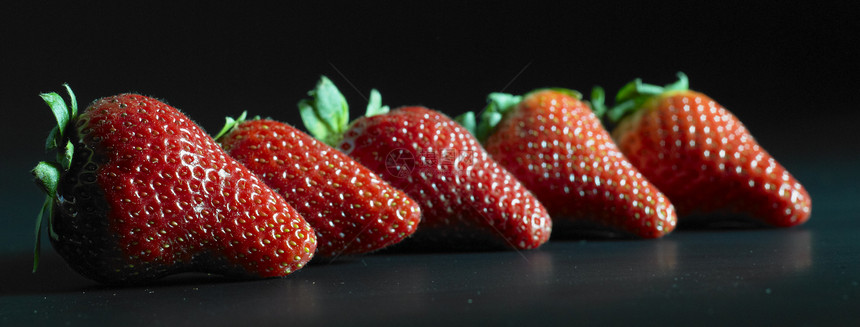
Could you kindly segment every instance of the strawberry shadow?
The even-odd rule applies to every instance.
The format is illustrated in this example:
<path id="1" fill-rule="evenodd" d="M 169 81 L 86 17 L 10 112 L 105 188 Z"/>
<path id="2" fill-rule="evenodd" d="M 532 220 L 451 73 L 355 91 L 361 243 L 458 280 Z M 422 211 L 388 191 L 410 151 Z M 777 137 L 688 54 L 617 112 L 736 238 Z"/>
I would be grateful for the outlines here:
<path id="1" fill-rule="evenodd" d="M 43 250 L 37 272 L 32 272 L 33 260 L 33 254 L 28 252 L 10 253 L 0 254 L 0 278 L 9 282 L 0 285 L 0 295 L 62 294 L 122 289 L 171 287 L 180 286 L 192 286 L 206 284 L 220 284 L 246 282 L 250 280 L 219 276 L 202 273 L 180 273 L 144 283 L 121 285 L 106 285 L 87 279 L 70 268 L 54 250 Z"/>
<path id="2" fill-rule="evenodd" d="M 577 220 L 557 219 L 552 222 L 554 223 L 550 241 L 630 241 L 641 239 L 633 234 L 617 230 L 594 222 L 583 220 Z"/>
<path id="3" fill-rule="evenodd" d="M 773 227 L 750 217 L 734 214 L 698 214 L 679 217 L 675 230 L 671 233 L 701 231 L 714 231 L 765 230 Z M 632 234 L 610 228 L 593 222 L 581 220 L 572 221 L 559 219 L 554 221 L 551 241 L 634 241 L 643 239 Z"/>
<path id="4" fill-rule="evenodd" d="M 86 289 L 92 291 L 100 291 L 122 289 L 131 289 L 140 288 L 151 289 L 175 287 L 190 287 L 202 285 L 238 283 L 252 281 L 251 279 L 245 279 L 231 278 L 218 275 L 214 275 L 203 273 L 182 273 L 171 275 L 155 280 L 142 283 L 123 285 L 93 284 Z"/>
<path id="5" fill-rule="evenodd" d="M 495 241 L 478 240 L 470 242 L 459 239 L 442 239 L 423 237 L 410 237 L 403 241 L 376 252 L 377 254 L 392 255 L 433 254 L 470 253 L 487 253 L 513 251 L 513 247 L 506 244 L 500 244 Z"/>
<path id="6" fill-rule="evenodd" d="M 623 233 L 611 230 L 595 229 L 563 229 L 565 230 L 553 231 L 549 242 L 557 242 L 562 241 L 566 242 L 587 241 L 593 241 L 597 242 L 606 241 L 634 241 L 642 239 L 627 233 Z"/>
<path id="7" fill-rule="evenodd" d="M 332 257 L 324 257 L 315 255 L 308 263 L 307 266 L 337 265 L 354 264 L 361 261 L 364 256 L 373 254 L 379 251 L 361 254 L 340 255 Z"/>
<path id="8" fill-rule="evenodd" d="M 760 230 L 774 228 L 762 222 L 742 215 L 722 214 L 698 214 L 679 217 L 676 231 L 708 231 L 731 230 Z"/>

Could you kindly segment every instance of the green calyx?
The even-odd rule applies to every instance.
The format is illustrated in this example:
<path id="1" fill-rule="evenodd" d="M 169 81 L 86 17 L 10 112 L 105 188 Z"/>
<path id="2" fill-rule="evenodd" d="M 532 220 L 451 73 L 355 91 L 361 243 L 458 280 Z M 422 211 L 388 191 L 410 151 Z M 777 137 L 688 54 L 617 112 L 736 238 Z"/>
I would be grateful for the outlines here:
<path id="1" fill-rule="evenodd" d="M 63 98 L 59 94 L 52 92 L 39 95 L 50 108 L 58 124 L 51 130 L 45 144 L 46 152 L 56 150 L 56 161 L 40 161 L 31 172 L 34 176 L 36 184 L 46 193 L 46 199 L 36 218 L 33 273 L 37 270 L 40 255 L 42 223 L 43 217 L 46 213 L 51 220 L 54 204 L 58 200 L 57 191 L 61 174 L 69 169 L 74 152 L 74 145 L 69 139 L 66 134 L 72 122 L 78 115 L 78 108 L 76 98 L 68 84 L 64 84 L 70 99 L 70 105 L 67 106 Z M 53 231 L 51 222 L 49 222 L 49 234 L 52 239 L 57 239 L 57 235 Z"/>
<path id="2" fill-rule="evenodd" d="M 487 105 L 480 114 L 480 121 L 476 123 L 477 117 L 473 112 L 467 112 L 455 118 L 456 120 L 474 135 L 481 143 L 485 142 L 488 137 L 494 133 L 497 127 L 507 113 L 513 110 L 527 97 L 532 94 L 543 91 L 551 91 L 561 93 L 579 99 L 583 98 L 578 91 L 564 88 L 540 88 L 532 91 L 524 95 L 514 95 L 506 93 L 496 92 L 489 94 L 487 98 Z"/>
<path id="3" fill-rule="evenodd" d="M 332 81 L 323 75 L 314 89 L 308 92 L 310 98 L 299 101 L 298 106 L 303 123 L 310 134 L 316 138 L 331 146 L 336 146 L 349 126 L 349 107 L 345 98 Z M 382 105 L 381 94 L 374 88 L 370 94 L 365 116 L 369 117 L 386 113 L 391 109 L 387 106 Z"/>
<path id="4" fill-rule="evenodd" d="M 503 118 L 506 113 L 511 111 L 523 100 L 523 96 L 497 92 L 488 95 L 487 100 L 487 104 L 480 116 L 480 121 L 475 125 L 474 134 L 482 144 L 494 131 Z"/>
<path id="5" fill-rule="evenodd" d="M 678 80 L 675 82 L 662 87 L 657 85 L 643 83 L 641 79 L 637 78 L 620 89 L 616 96 L 615 101 L 616 105 L 606 111 L 611 122 L 618 123 L 620 120 L 638 110 L 645 102 L 654 97 L 669 91 L 684 90 L 688 90 L 689 84 L 687 76 L 682 72 L 677 73 Z"/>
<path id="6" fill-rule="evenodd" d="M 597 117 L 601 119 L 605 116 L 607 110 L 605 98 L 605 92 L 603 88 L 599 86 L 595 86 L 592 90 L 590 99 L 589 103 L 592 110 Z"/>
<path id="7" fill-rule="evenodd" d="M 459 123 L 463 127 L 471 134 L 476 136 L 476 127 L 477 122 L 475 113 L 471 111 L 466 112 L 453 118 L 453 120 Z"/>
<path id="8" fill-rule="evenodd" d="M 365 116 L 368 117 L 389 113 L 390 109 L 387 105 L 382 105 L 381 96 L 378 90 L 372 89 L 370 93 L 368 104 L 366 111 Z"/>
<path id="9" fill-rule="evenodd" d="M 246 121 L 247 115 L 247 111 L 243 111 L 237 118 L 225 117 L 225 124 L 222 128 L 214 137 L 215 140 L 218 140 L 225 135 L 231 131 L 244 121 Z M 258 119 L 258 117 L 254 119 Z"/>

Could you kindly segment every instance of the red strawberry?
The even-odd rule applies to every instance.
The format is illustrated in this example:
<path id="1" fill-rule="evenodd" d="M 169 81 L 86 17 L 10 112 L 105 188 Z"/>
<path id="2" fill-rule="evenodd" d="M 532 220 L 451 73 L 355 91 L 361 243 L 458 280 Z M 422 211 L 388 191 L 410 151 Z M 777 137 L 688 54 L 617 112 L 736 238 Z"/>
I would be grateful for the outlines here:
<path id="1" fill-rule="evenodd" d="M 473 136 L 459 124 L 443 114 L 423 107 L 403 107 L 389 112 L 386 107 L 380 106 L 378 92 L 372 92 L 367 114 L 348 125 L 345 116 L 348 112 L 340 94 L 331 82 L 324 77 L 312 93 L 314 100 L 300 103 L 303 120 L 312 134 L 328 142 L 378 174 L 394 186 L 403 190 L 421 206 L 423 220 L 415 236 L 437 247 L 503 247 L 519 249 L 536 248 L 548 240 L 551 229 L 551 221 L 544 208 L 518 180 L 490 158 Z"/>
<path id="2" fill-rule="evenodd" d="M 342 153 L 289 125 L 277 121 L 256 119 L 245 121 L 244 114 L 237 120 L 229 119 L 223 135 L 216 138 L 230 155 L 254 172 L 267 184 L 283 196 L 314 228 L 319 242 L 317 256 L 333 258 L 338 256 L 371 252 L 399 242 L 414 233 L 420 221 L 420 210 L 418 205 L 403 192 L 392 187 L 368 169 Z"/>
<path id="3" fill-rule="evenodd" d="M 773 226 L 793 226 L 807 221 L 811 211 L 811 199 L 804 187 L 757 143 L 742 123 L 728 110 L 704 94 L 689 90 L 686 76 L 679 72 L 679 82 L 664 87 L 644 84 L 638 79 L 621 89 L 617 97 L 618 106 L 610 113 L 610 118 L 619 123 L 612 133 L 621 150 L 640 171 L 669 197 L 678 210 L 679 215 L 731 213 L 744 214 Z"/>
<path id="4" fill-rule="evenodd" d="M 625 159 L 597 117 L 576 91 L 563 89 L 538 89 L 523 96 L 495 93 L 489 96 L 490 103 L 483 113 L 476 134 L 492 157 L 513 174 L 544 204 L 556 223 L 556 231 L 562 231 L 563 222 L 576 222 L 587 221 L 644 238 L 655 238 L 663 236 L 675 229 L 676 217 L 672 204 L 655 186 L 650 183 Z"/>
<path id="5" fill-rule="evenodd" d="M 313 255 L 316 245 L 315 233 L 297 212 L 246 168 L 231 158 L 200 128 L 176 109 L 155 99 L 135 94 L 123 94 L 97 100 L 79 114 L 70 88 L 72 103 L 69 109 L 57 93 L 42 94 L 57 118 L 58 124 L 47 141 L 49 149 L 60 147 L 58 162 L 41 162 L 34 171 L 38 183 L 48 195 L 43 211 L 48 211 L 50 239 L 54 247 L 73 269 L 87 277 L 103 283 L 125 283 L 142 282 L 174 273 L 196 271 L 250 278 L 284 276 L 302 267 Z"/>

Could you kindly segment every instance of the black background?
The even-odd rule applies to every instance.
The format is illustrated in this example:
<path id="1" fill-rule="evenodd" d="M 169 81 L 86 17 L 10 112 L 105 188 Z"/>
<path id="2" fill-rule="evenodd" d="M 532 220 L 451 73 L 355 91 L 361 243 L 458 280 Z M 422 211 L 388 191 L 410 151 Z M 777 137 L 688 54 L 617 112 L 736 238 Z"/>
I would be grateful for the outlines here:
<path id="1" fill-rule="evenodd" d="M 635 77 L 660 85 L 674 81 L 676 71 L 687 72 L 693 89 L 705 92 L 739 116 L 766 149 L 791 170 L 794 161 L 837 161 L 858 156 L 860 143 L 855 141 L 860 99 L 858 52 L 853 46 L 860 31 L 851 2 L 781 2 L 733 1 L 693 2 L 535 1 L 521 2 L 389 1 L 268 4 L 225 2 L 60 2 L 26 1 L 3 3 L 0 15 L 0 56 L 0 108 L 6 117 L 1 132 L 3 201 L 24 194 L 23 203 L 3 202 L 11 227 L 1 233 L 15 244 L 29 244 L 31 217 L 41 198 L 28 172 L 44 155 L 43 142 L 54 120 L 38 93 L 62 90 L 61 83 L 70 83 L 83 107 L 97 98 L 125 92 L 137 92 L 162 99 L 181 109 L 210 133 L 218 132 L 225 118 L 246 111 L 301 126 L 295 105 L 323 74 L 333 79 L 351 103 L 353 117 L 362 114 L 370 88 L 378 88 L 389 106 L 422 104 L 452 115 L 483 108 L 488 92 L 524 93 L 534 88 L 552 86 L 577 89 L 586 94 L 595 85 L 602 85 L 610 94 Z"/>
<path id="2" fill-rule="evenodd" d="M 2 253 L 24 259 L 31 248 L 34 217 L 43 198 L 28 172 L 44 156 L 44 139 L 54 123 L 51 114 L 38 95 L 42 92 L 62 91 L 62 82 L 71 84 L 82 107 L 100 97 L 131 91 L 154 96 L 179 108 L 211 133 L 221 128 L 225 116 L 235 116 L 245 110 L 301 126 L 295 105 L 323 74 L 335 81 L 352 105 L 352 116 L 362 115 L 370 88 L 380 89 L 384 103 L 393 106 L 420 104 L 454 115 L 469 110 L 481 110 L 488 92 L 523 93 L 538 87 L 565 87 L 587 92 L 596 84 L 613 92 L 636 76 L 656 85 L 670 83 L 681 70 L 691 78 L 691 88 L 705 92 L 735 113 L 747 126 L 760 143 L 787 168 L 814 165 L 822 168 L 857 161 L 860 143 L 856 141 L 860 87 L 858 82 L 857 11 L 850 2 L 667 1 L 653 2 L 576 1 L 470 2 L 429 1 L 418 3 L 399 1 L 314 2 L 272 5 L 232 2 L 5 2 L 0 5 L 0 109 L 5 118 L 0 133 L 0 181 L 2 185 Z M 853 195 L 858 191 L 831 171 L 827 181 L 839 181 Z M 818 170 L 807 170 L 800 180 L 818 175 Z"/>
<path id="3" fill-rule="evenodd" d="M 419 4 L 396 1 L 279 5 L 237 5 L 233 2 L 179 3 L 74 2 L 48 3 L 35 1 L 4 5 L 2 24 L 3 70 L 2 107 L 16 118 L 9 122 L 3 132 L 22 136 L 4 151 L 38 158 L 41 138 L 51 126 L 51 115 L 37 95 L 41 92 L 60 90 L 63 82 L 71 84 L 83 106 L 97 98 L 130 91 L 158 97 L 183 110 L 210 132 L 219 129 L 225 117 L 246 110 L 300 125 L 295 105 L 323 74 L 333 79 L 353 105 L 353 115 L 361 115 L 369 89 L 379 88 L 387 105 L 423 104 L 450 114 L 482 108 L 487 93 L 497 91 L 523 93 L 537 87 L 560 86 L 587 92 L 595 85 L 603 85 L 610 93 L 637 76 L 657 85 L 673 81 L 678 70 L 689 74 L 692 88 L 705 92 L 737 114 L 772 153 L 831 151 L 820 142 L 845 136 L 857 116 L 857 53 L 853 48 L 857 30 L 856 10 L 844 3 L 718 2 L 703 4 L 667 1 L 655 2 L 426 2 Z"/>

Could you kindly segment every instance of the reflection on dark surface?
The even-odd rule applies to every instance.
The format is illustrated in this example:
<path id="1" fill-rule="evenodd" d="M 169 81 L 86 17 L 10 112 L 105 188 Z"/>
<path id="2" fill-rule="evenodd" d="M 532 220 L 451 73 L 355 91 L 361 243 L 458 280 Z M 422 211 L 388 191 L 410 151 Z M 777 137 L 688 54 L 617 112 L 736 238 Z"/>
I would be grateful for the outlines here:
<path id="1" fill-rule="evenodd" d="M 342 259 L 334 262 L 316 262 L 286 278 L 255 281 L 234 281 L 198 274 L 179 275 L 148 285 L 128 287 L 99 286 L 75 274 L 54 253 L 47 253 L 39 273 L 29 273 L 30 256 L 25 254 L 2 258 L 2 274 L 7 278 L 2 287 L 3 300 L 6 310 L 28 310 L 35 305 L 40 312 L 35 316 L 47 321 L 62 320 L 68 312 L 91 313 L 109 304 L 114 311 L 107 322 L 119 323 L 146 314 L 165 321 L 183 321 L 189 317 L 209 317 L 230 324 L 248 320 L 345 323 L 382 319 L 395 323 L 411 323 L 415 316 L 434 316 L 434 323 L 457 323 L 456 314 L 472 313 L 483 318 L 482 323 L 507 323 L 507 317 L 530 315 L 539 320 L 543 312 L 612 317 L 619 308 L 653 307 L 655 312 L 675 306 L 692 314 L 727 314 L 738 301 L 778 299 L 782 296 L 793 298 L 807 287 L 801 281 L 816 277 L 816 255 L 828 255 L 814 247 L 830 244 L 819 241 L 809 229 L 796 228 L 784 230 L 763 229 L 735 231 L 694 230 L 677 232 L 663 239 L 642 241 L 554 241 L 539 249 L 530 251 L 415 253 L 392 253 Z M 17 305 L 17 301 L 31 301 L 27 308 Z M 845 268 L 856 272 L 856 264 Z"/>
<path id="2" fill-rule="evenodd" d="M 721 232 L 681 231 L 664 239 L 631 241 L 555 241 L 538 250 L 452 253 L 411 253 L 400 251 L 394 253 L 341 259 L 333 262 L 315 261 L 298 274 L 286 278 L 266 281 L 273 283 L 302 279 L 313 281 L 317 288 L 333 287 L 327 293 L 334 293 L 348 282 L 375 286 L 365 291 L 374 294 L 397 285 L 392 291 L 420 292 L 438 289 L 446 276 L 472 271 L 461 280 L 462 286 L 487 284 L 483 286 L 526 284 L 533 286 L 561 282 L 560 277 L 585 277 L 596 280 L 613 276 L 600 274 L 607 271 L 633 278 L 644 274 L 648 277 L 672 275 L 682 270 L 699 267 L 707 267 L 709 263 L 720 263 L 722 269 L 768 267 L 791 273 L 803 272 L 813 266 L 812 233 L 806 229 L 771 230 L 736 232 Z M 0 272 L 8 280 L 23 281 L 19 283 L 3 283 L 2 294 L 62 293 L 113 287 L 101 286 L 76 274 L 52 251 L 45 251 L 39 271 L 31 274 L 32 253 L 23 253 L 1 257 Z M 163 279 L 148 285 L 156 287 L 179 287 L 191 285 L 231 283 L 254 283 L 260 281 L 233 281 L 216 276 L 201 274 L 182 274 Z M 595 276 L 581 275 L 586 272 L 595 272 Z"/>
<path id="3" fill-rule="evenodd" d="M 769 226 L 758 220 L 742 215 L 730 213 L 728 214 L 719 214 L 697 215 L 684 216 L 679 218 L 677 229 L 682 230 L 737 230 L 756 229 L 769 228 Z"/>
<path id="4" fill-rule="evenodd" d="M 800 272 L 805 271 L 813 267 L 813 247 L 812 234 L 807 230 L 797 230 L 786 233 L 785 237 L 784 246 L 785 251 L 780 255 L 785 257 L 780 260 L 789 268 L 796 272 Z"/>
<path id="5" fill-rule="evenodd" d="M 83 289 L 94 283 L 79 275 L 69 268 L 53 250 L 47 250 L 43 248 L 37 273 L 32 273 L 33 263 L 33 253 L 5 253 L 0 256 L 0 274 L 4 280 L 0 287 L 0 295 L 27 295 L 71 292 Z"/>

